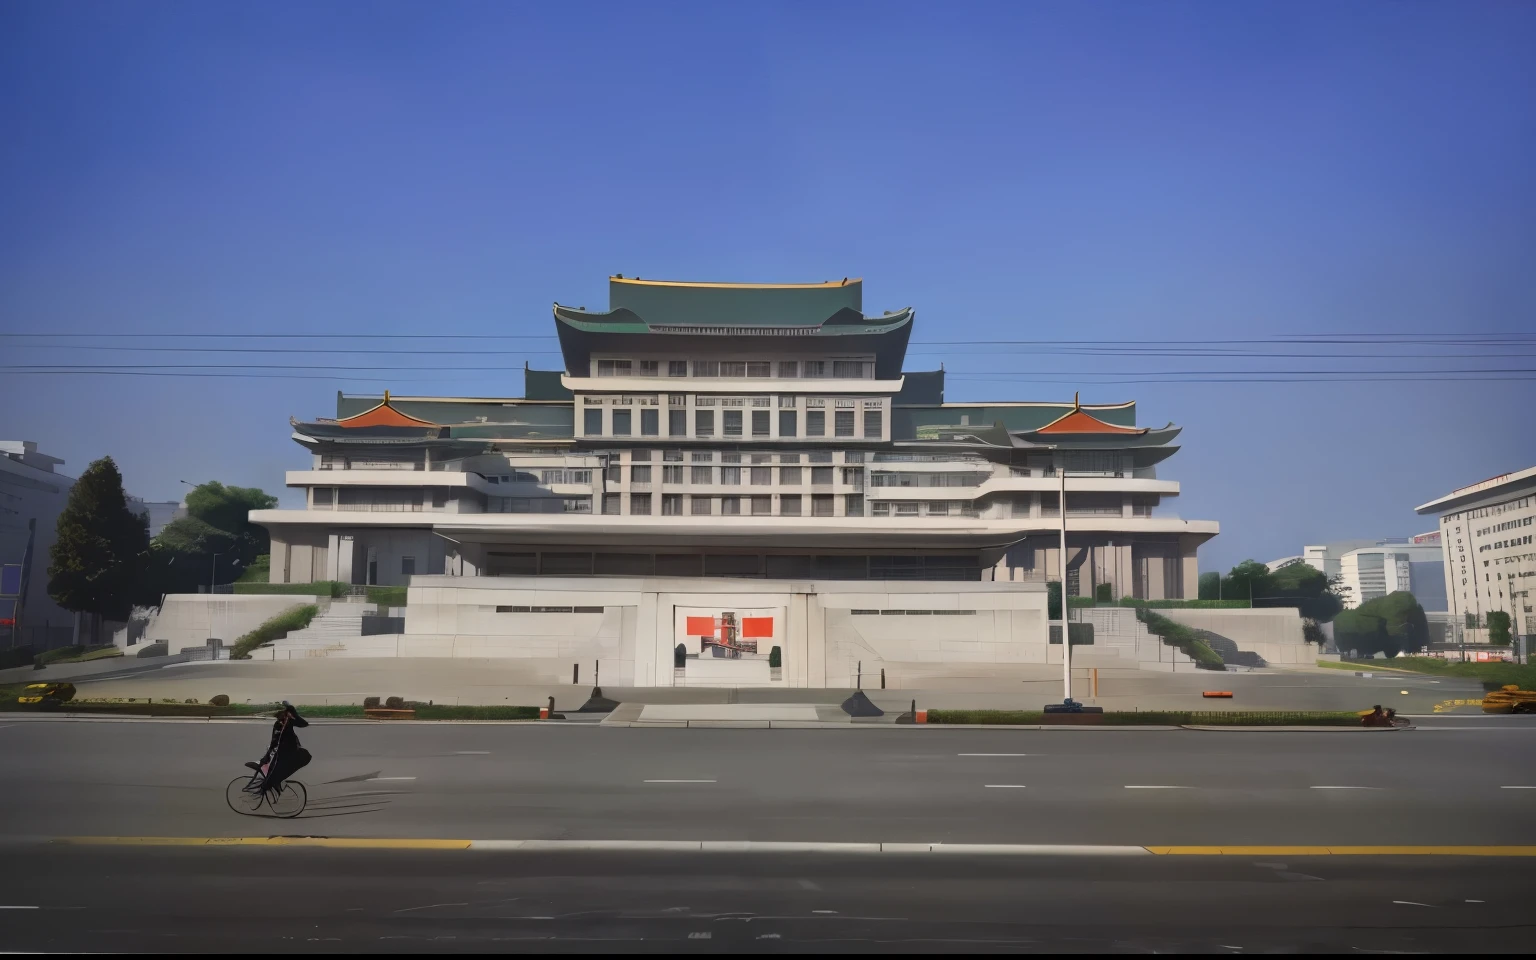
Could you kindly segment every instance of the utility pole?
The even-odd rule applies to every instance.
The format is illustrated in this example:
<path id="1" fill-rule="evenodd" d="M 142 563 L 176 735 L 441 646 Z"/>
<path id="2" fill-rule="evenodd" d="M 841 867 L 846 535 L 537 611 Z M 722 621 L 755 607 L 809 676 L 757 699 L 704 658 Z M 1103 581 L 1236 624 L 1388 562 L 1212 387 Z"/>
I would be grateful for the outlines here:
<path id="1" fill-rule="evenodd" d="M 1067 593 L 1067 581 L 1068 565 L 1067 554 L 1065 486 L 1066 464 L 1066 456 L 1058 449 L 1059 496 L 1058 500 L 1061 586 L 1061 620 L 1063 655 L 1063 665 L 1064 703 L 1070 704 L 1072 700 L 1071 656 L 1068 613 L 1069 601 Z"/>

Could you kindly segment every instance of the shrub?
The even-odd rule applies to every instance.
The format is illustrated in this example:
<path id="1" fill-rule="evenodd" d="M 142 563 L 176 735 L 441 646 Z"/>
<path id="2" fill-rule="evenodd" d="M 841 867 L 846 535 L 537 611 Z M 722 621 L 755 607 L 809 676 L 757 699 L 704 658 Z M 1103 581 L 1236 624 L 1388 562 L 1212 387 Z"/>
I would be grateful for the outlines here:
<path id="1" fill-rule="evenodd" d="M 363 707 L 366 709 L 378 708 L 380 704 L 380 698 L 376 696 L 370 696 L 364 698 Z"/>
<path id="2" fill-rule="evenodd" d="M 1199 669 L 1225 670 L 1225 663 L 1191 628 L 1145 608 L 1139 608 L 1137 616 L 1147 627 L 1150 632 L 1160 637 L 1163 643 L 1178 649 L 1193 660 Z"/>
<path id="3" fill-rule="evenodd" d="M 86 647 L 82 645 L 70 645 L 46 650 L 34 659 L 34 664 L 44 665 L 76 656 L 85 651 Z"/>
<path id="4" fill-rule="evenodd" d="M 769 664 L 770 668 L 782 668 L 782 656 L 780 646 L 774 645 L 769 652 Z"/>
<path id="5" fill-rule="evenodd" d="M 1150 600 L 1122 597 L 1114 602 L 1115 606 L 1131 608 L 1154 609 L 1247 609 L 1252 606 L 1247 599 L 1179 599 Z"/>
<path id="6" fill-rule="evenodd" d="M 35 666 L 59 663 L 57 664 L 84 662 L 99 659 L 122 656 L 124 651 L 110 644 L 89 646 L 70 646 L 47 651 L 36 659 Z"/>
<path id="7" fill-rule="evenodd" d="M 1114 598 L 1112 585 L 1108 583 L 1101 583 L 1096 585 L 1095 590 L 1095 598 L 1097 602 L 1104 603 L 1112 602 Z"/>
<path id="8" fill-rule="evenodd" d="M 266 583 L 270 576 L 270 554 L 260 554 L 253 559 L 250 564 L 246 566 L 235 582 L 240 583 Z"/>
<path id="9" fill-rule="evenodd" d="M 270 618 L 253 630 L 237 639 L 231 647 L 230 660 L 249 659 L 250 652 L 260 646 L 285 636 L 290 632 L 308 626 L 318 612 L 318 605 L 308 604 L 293 607 Z"/>
<path id="10" fill-rule="evenodd" d="M 393 709 L 404 709 L 406 705 L 402 697 L 396 696 L 390 696 L 385 701 L 386 708 Z"/>
<path id="11" fill-rule="evenodd" d="M 1511 617 L 1509 613 L 1504 611 L 1489 611 L 1485 617 L 1488 629 L 1489 643 L 1493 645 L 1508 646 L 1511 642 Z"/>
<path id="12" fill-rule="evenodd" d="M 366 589 L 368 602 L 387 607 L 398 607 L 407 605 L 407 588 L 403 586 L 371 586 Z"/>
<path id="13" fill-rule="evenodd" d="M 209 703 L 210 705 L 220 707 L 228 707 L 230 700 L 227 695 L 220 694 L 210 698 Z"/>
<path id="14" fill-rule="evenodd" d="M 674 667 L 678 669 L 684 668 L 686 664 L 686 646 L 680 642 L 674 649 Z"/>
<path id="15" fill-rule="evenodd" d="M 35 658 L 35 649 L 29 645 L 24 645 L 0 651 L 0 669 L 31 665 Z"/>
<path id="16" fill-rule="evenodd" d="M 303 584 L 287 583 L 260 583 L 238 582 L 232 585 L 234 594 L 277 595 L 293 595 L 337 598 L 346 595 L 351 586 L 337 581 L 317 581 L 312 583 Z"/>

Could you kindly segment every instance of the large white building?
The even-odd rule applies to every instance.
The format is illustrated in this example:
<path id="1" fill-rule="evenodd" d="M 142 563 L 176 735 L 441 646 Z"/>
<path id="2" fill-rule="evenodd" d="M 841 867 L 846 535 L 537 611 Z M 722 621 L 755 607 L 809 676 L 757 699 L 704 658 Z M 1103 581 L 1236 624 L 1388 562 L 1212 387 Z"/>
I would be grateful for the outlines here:
<path id="1" fill-rule="evenodd" d="M 1510 614 L 1514 634 L 1536 635 L 1536 614 L 1533 610 L 1532 590 L 1536 585 L 1536 508 L 1536 466 L 1516 472 L 1508 473 L 1461 488 L 1415 508 L 1419 514 L 1438 514 L 1445 555 L 1444 564 L 1451 613 L 1465 617 L 1470 624 L 1485 625 L 1487 612 L 1502 611 Z"/>
<path id="2" fill-rule="evenodd" d="M 272 581 L 405 584 L 414 576 L 527 578 L 638 577 L 781 581 L 1010 581 L 1037 585 L 1059 576 L 1059 486 L 1066 475 L 1067 592 L 1160 599 L 1195 596 L 1198 546 L 1219 532 L 1216 522 L 1179 519 L 1157 508 L 1179 493 L 1179 483 L 1158 476 L 1179 427 L 1137 427 L 1134 403 L 945 402 L 943 371 L 902 371 L 914 315 L 911 308 L 865 316 L 860 281 L 783 285 L 655 282 L 613 277 L 608 311 L 553 307 L 565 371 L 526 371 L 522 398 L 339 396 L 335 418 L 293 423 L 294 439 L 311 453 L 310 468 L 288 473 L 287 484 L 304 492 L 305 508 L 252 511 L 251 518 L 272 533 Z"/>

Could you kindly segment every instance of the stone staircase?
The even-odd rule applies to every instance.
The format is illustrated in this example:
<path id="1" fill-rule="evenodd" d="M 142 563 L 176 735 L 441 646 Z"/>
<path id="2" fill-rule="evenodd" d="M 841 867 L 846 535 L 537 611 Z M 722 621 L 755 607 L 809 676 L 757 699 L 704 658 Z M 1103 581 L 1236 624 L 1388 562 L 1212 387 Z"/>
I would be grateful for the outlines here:
<path id="1" fill-rule="evenodd" d="M 291 632 L 284 638 L 272 643 L 272 659 L 296 659 L 312 657 L 323 657 L 346 650 L 346 641 L 362 637 L 362 618 L 369 606 L 361 597 L 336 599 L 305 628 Z"/>

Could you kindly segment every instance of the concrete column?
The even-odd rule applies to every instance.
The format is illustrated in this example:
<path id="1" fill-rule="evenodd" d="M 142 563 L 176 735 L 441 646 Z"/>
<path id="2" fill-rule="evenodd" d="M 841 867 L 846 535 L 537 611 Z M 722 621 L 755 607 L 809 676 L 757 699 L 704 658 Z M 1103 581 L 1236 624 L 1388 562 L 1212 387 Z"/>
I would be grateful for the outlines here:
<path id="1" fill-rule="evenodd" d="M 635 652 L 635 682 L 640 686 L 642 676 L 651 676 L 650 685 L 674 686 L 672 658 L 673 654 L 673 623 L 675 611 L 669 598 L 648 590 L 639 593 L 636 620 L 636 631 L 632 647 Z"/>
<path id="2" fill-rule="evenodd" d="M 1181 597 L 1187 599 L 1196 598 L 1198 594 L 1198 565 L 1195 546 L 1183 546 L 1180 559 L 1182 570 Z"/>
<path id="3" fill-rule="evenodd" d="M 807 680 L 806 686 L 816 688 L 825 688 L 827 684 L 827 655 L 825 631 L 825 612 L 818 594 L 806 594 L 806 635 L 807 639 L 805 663 Z"/>

